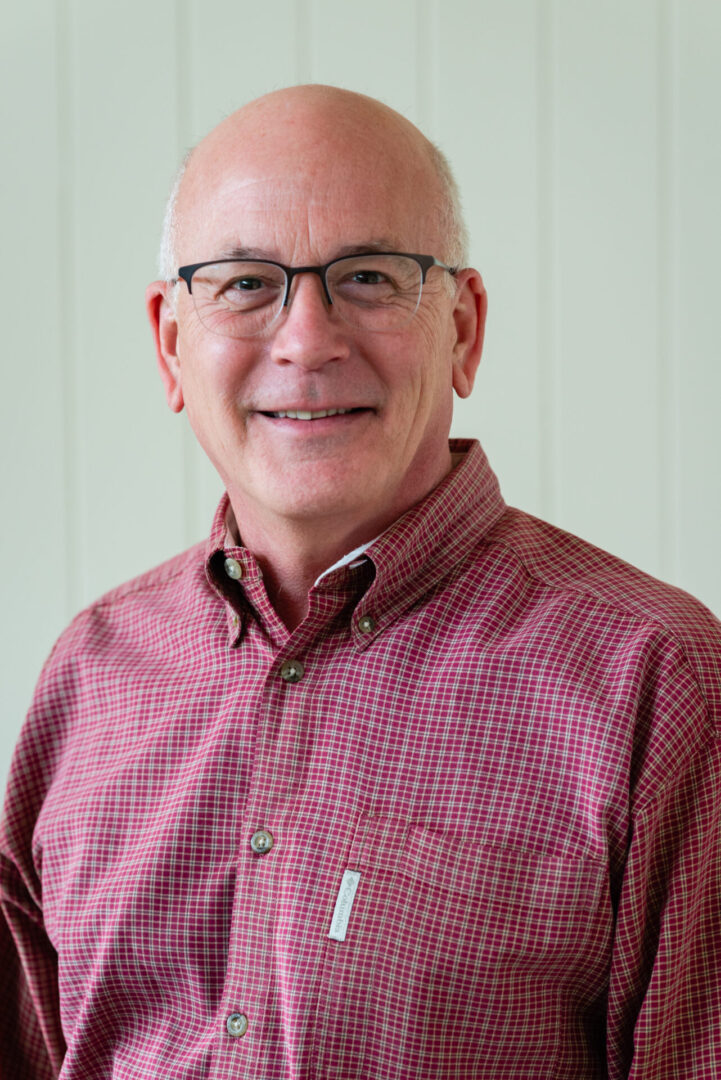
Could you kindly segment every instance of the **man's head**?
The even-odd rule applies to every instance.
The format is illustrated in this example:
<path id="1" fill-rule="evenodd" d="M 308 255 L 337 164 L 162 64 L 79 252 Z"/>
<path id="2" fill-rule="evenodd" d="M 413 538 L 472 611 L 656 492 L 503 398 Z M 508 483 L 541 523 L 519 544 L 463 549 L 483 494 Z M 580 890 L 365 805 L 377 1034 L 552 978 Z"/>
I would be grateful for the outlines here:
<path id="1" fill-rule="evenodd" d="M 485 295 L 478 272 L 462 268 L 454 277 L 435 265 L 428 271 L 416 316 L 404 326 L 357 327 L 343 320 L 315 274 L 301 274 L 292 281 L 288 305 L 270 326 L 252 336 L 232 336 L 201 320 L 186 284 L 153 283 L 148 289 L 148 306 L 169 405 L 177 411 L 186 406 L 193 429 L 228 488 L 241 528 L 248 516 L 270 528 L 280 518 L 306 522 L 357 539 L 384 527 L 440 481 L 450 465 L 447 444 L 454 388 L 462 397 L 470 392 L 482 347 Z M 447 177 L 435 149 L 408 120 L 370 98 L 329 87 L 294 87 L 256 100 L 218 125 L 191 154 L 177 191 L 170 234 L 176 266 L 246 255 L 294 267 L 325 264 L 341 255 L 372 250 L 431 254 L 445 263 L 460 253 Z M 304 420 L 277 413 L 336 411 L 340 414 Z"/>

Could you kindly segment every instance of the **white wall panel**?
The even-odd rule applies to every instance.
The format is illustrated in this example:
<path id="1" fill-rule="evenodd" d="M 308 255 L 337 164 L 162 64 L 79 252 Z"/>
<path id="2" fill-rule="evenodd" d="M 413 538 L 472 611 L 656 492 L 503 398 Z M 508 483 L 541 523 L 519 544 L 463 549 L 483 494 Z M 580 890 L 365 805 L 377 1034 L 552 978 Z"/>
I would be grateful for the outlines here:
<path id="1" fill-rule="evenodd" d="M 181 76 L 186 84 L 184 92 L 189 142 L 193 144 L 224 117 L 248 101 L 262 94 L 297 81 L 300 61 L 297 46 L 297 19 L 301 6 L 292 0 L 274 0 L 273 4 L 240 5 L 234 0 L 205 0 L 204 4 L 186 3 L 180 43 L 185 66 Z"/>
<path id="2" fill-rule="evenodd" d="M 655 573 L 661 573 L 659 541 L 660 498 L 657 371 L 659 310 L 657 260 L 658 189 L 656 52 L 658 5 L 651 0 L 616 0 L 602 5 L 581 0 L 573 5 L 557 3 L 556 76 L 554 105 L 556 112 L 555 174 L 557 287 L 555 299 L 556 349 L 556 418 L 555 473 L 557 488 L 556 519 L 567 527 Z"/>
<path id="3" fill-rule="evenodd" d="M 181 437 L 164 408 L 144 311 L 143 286 L 154 277 L 162 191 L 175 153 L 173 55 L 172 0 L 158 0 L 151 5 L 135 0 L 118 5 L 109 0 L 72 0 L 68 36 L 71 93 L 67 135 L 72 156 L 73 302 L 72 350 L 76 384 L 74 457 L 79 532 L 76 544 L 82 603 L 182 547 L 182 474 L 178 467 Z"/>
<path id="4" fill-rule="evenodd" d="M 676 235 L 673 287 L 677 324 L 674 386 L 677 394 L 678 455 L 676 465 L 677 499 L 677 579 L 721 615 L 721 352 L 719 324 L 721 305 L 721 134 L 721 10 L 716 0 L 696 0 L 691 4 L 675 4 L 674 37 L 677 50 L 677 125 L 676 190 L 678 201 L 675 217 Z"/>
<path id="5" fill-rule="evenodd" d="M 545 450 L 544 425 L 547 419 L 541 366 L 544 356 L 540 317 L 539 265 L 543 237 L 540 226 L 545 209 L 539 205 L 542 166 L 538 106 L 542 58 L 535 0 L 514 0 L 502 5 L 492 0 L 480 0 L 459 23 L 444 16 L 444 4 L 435 7 L 434 136 L 448 154 L 458 176 L 471 235 L 471 261 L 482 273 L 490 301 L 483 360 L 472 397 L 457 405 L 454 432 L 482 439 L 502 480 L 506 499 L 539 514 L 543 507 Z M 540 266 L 542 290 L 546 288 L 545 265 Z"/>
<path id="6" fill-rule="evenodd" d="M 369 0 L 362 4 L 340 4 L 335 0 L 310 0 L 310 61 L 309 76 L 311 81 L 338 85 L 377 97 L 419 123 L 417 94 L 419 22 L 423 12 L 413 0 L 396 0 L 392 4 L 384 0 Z"/>
<path id="7" fill-rule="evenodd" d="M 5 10 L 0 41 L 0 123 L 3 133 L 3 165 L 0 171 L 0 205 L 2 209 L 0 276 L 3 333 L 0 432 L 2 436 L 2 527 L 0 533 L 3 573 L 0 649 L 2 654 L 2 722 L 0 726 L 0 783 L 40 666 L 69 615 L 72 590 L 68 569 L 68 544 L 76 533 L 66 514 L 65 487 L 67 478 L 66 431 L 66 374 L 62 367 L 63 311 L 66 293 L 64 233 L 58 218 L 63 199 L 58 100 L 58 31 L 53 0 L 32 0 Z"/>

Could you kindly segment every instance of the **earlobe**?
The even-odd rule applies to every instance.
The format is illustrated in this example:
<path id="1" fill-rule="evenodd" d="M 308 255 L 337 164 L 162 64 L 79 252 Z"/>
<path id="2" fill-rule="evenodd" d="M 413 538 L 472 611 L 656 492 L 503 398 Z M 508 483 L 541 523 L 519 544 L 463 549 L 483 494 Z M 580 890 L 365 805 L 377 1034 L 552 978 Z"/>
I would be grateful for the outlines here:
<path id="1" fill-rule="evenodd" d="M 453 388 L 459 397 L 464 398 L 470 396 L 482 354 L 487 308 L 487 295 L 481 276 L 477 270 L 469 268 L 461 271 L 454 313 L 456 339 L 453 351 Z"/>
<path id="2" fill-rule="evenodd" d="M 168 291 L 172 286 L 163 281 L 157 281 L 150 284 L 146 290 L 146 308 L 155 344 L 158 367 L 165 390 L 167 403 L 173 412 L 180 412 L 184 406 L 178 350 L 178 342 L 177 319 L 174 306 L 168 296 Z"/>

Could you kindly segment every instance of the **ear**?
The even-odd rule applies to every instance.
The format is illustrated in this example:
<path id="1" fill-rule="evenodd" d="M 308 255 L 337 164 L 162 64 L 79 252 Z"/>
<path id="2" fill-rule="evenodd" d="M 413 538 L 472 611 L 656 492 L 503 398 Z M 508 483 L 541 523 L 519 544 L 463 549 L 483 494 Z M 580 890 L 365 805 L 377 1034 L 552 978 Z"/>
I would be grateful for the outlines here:
<path id="1" fill-rule="evenodd" d="M 155 281 L 146 288 L 146 308 L 154 339 L 159 370 L 165 388 L 167 404 L 175 412 L 180 412 L 184 405 L 181 382 L 180 364 L 178 354 L 178 333 L 175 309 L 169 294 L 173 286 L 164 281 Z"/>
<path id="2" fill-rule="evenodd" d="M 453 315 L 456 334 L 456 339 L 453 350 L 453 388 L 460 398 L 465 398 L 470 395 L 482 354 L 487 308 L 487 295 L 481 276 L 477 270 L 470 268 L 465 268 L 456 276 L 457 290 Z"/>

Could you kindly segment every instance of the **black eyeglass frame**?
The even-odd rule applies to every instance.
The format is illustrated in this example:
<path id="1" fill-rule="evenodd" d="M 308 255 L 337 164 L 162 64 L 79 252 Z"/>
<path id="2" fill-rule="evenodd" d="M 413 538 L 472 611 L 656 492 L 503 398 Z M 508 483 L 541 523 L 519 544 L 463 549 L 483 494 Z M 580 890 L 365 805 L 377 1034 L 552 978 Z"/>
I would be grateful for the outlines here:
<path id="1" fill-rule="evenodd" d="M 287 307 L 292 283 L 295 276 L 305 273 L 314 273 L 320 278 L 329 305 L 333 304 L 327 281 L 328 270 L 338 262 L 366 256 L 381 255 L 398 256 L 413 259 L 421 267 L 421 290 L 426 281 L 428 271 L 435 266 L 447 271 L 454 277 L 460 267 L 447 265 L 433 256 L 413 253 L 388 251 L 366 251 L 340 256 L 323 265 L 287 266 L 273 260 L 247 257 L 226 258 L 210 260 L 188 265 L 178 268 L 177 277 L 171 280 L 170 284 L 175 284 L 182 278 L 186 284 L 190 295 L 192 295 L 192 277 L 199 270 L 206 266 L 226 263 L 251 262 L 274 266 L 282 270 L 285 276 L 286 284 L 282 307 Z"/>

